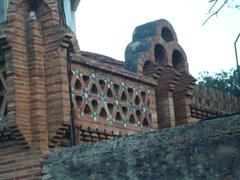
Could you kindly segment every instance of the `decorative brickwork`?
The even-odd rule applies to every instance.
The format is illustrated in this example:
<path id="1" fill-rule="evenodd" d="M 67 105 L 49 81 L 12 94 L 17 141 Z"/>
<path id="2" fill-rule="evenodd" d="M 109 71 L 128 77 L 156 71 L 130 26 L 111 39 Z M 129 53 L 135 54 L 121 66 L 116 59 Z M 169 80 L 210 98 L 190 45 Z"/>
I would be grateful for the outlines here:
<path id="1" fill-rule="evenodd" d="M 179 83 L 176 85 L 176 89 L 174 93 L 174 103 L 175 119 L 176 125 L 188 124 L 191 123 L 191 109 L 190 111 L 191 98 L 193 95 L 195 83 L 195 79 L 189 74 L 182 74 L 179 79 Z"/>
<path id="2" fill-rule="evenodd" d="M 136 76 L 135 80 L 125 79 L 120 72 L 114 74 L 110 72 L 103 72 L 104 67 L 94 65 L 95 67 L 89 68 L 75 64 L 74 65 L 72 76 L 72 83 L 71 81 L 73 95 L 72 96 L 74 104 L 76 122 L 84 127 L 92 127 L 88 125 L 93 123 L 98 124 L 99 130 L 111 129 L 116 133 L 130 134 L 134 132 L 144 130 L 144 131 L 158 128 L 156 114 L 154 83 L 150 86 L 146 84 L 140 83 Z M 80 62 L 85 62 L 82 58 Z"/>
<path id="3" fill-rule="evenodd" d="M 72 83 L 73 91 L 74 105 L 76 112 L 76 118 L 80 120 L 86 118 L 83 116 L 89 116 L 92 120 L 97 121 L 107 121 L 109 125 L 113 125 L 115 123 L 120 123 L 126 127 L 130 124 L 132 124 L 140 128 L 144 127 L 147 128 L 151 128 L 152 121 L 151 114 L 149 109 L 150 101 L 149 97 L 150 93 L 150 89 L 141 89 L 137 86 L 129 86 L 126 82 L 122 81 L 116 81 L 115 79 L 107 78 L 98 74 L 94 73 L 88 74 L 83 74 L 80 69 L 74 69 L 73 72 L 73 78 Z"/>
<path id="4" fill-rule="evenodd" d="M 40 179 L 42 166 L 41 161 L 49 151 L 55 148 L 72 146 L 75 137 L 76 144 L 112 139 L 130 135 L 193 122 L 211 116 L 240 112 L 240 99 L 217 91 L 199 87 L 194 88 L 195 80 L 188 72 L 187 58 L 184 51 L 178 42 L 176 34 L 171 24 L 165 20 L 154 21 L 137 27 L 134 32 L 132 42 L 127 46 L 125 55 L 126 61 L 119 61 L 109 57 L 90 52 L 80 51 L 78 43 L 75 35 L 66 23 L 64 7 L 58 0 L 10 0 L 8 6 L 7 21 L 0 23 L 0 179 Z M 76 0 L 71 0 L 71 10 L 75 11 L 80 1 Z"/>
<path id="5" fill-rule="evenodd" d="M 176 125 L 175 118 L 176 120 L 175 113 L 173 94 L 176 89 L 176 84 L 177 84 L 179 80 L 180 74 L 177 72 L 171 67 L 166 67 L 159 78 L 158 79 L 158 85 L 156 88 L 157 107 L 158 117 L 159 126 L 160 128 L 173 127 Z"/>
<path id="6" fill-rule="evenodd" d="M 201 86 L 196 86 L 192 99 L 190 107 L 191 108 L 191 112 L 192 120 L 195 121 L 201 119 L 205 119 L 211 117 L 235 113 L 240 111 L 240 104 L 239 106 L 240 99 L 232 95 L 227 94 L 220 91 L 208 88 Z"/>
<path id="7" fill-rule="evenodd" d="M 174 68 L 178 71 L 182 73 L 188 72 L 188 68 L 187 59 L 184 51 L 178 43 L 176 34 L 172 26 L 168 21 L 162 19 L 156 21 L 150 22 L 146 24 L 136 27 L 133 34 L 132 41 L 127 47 L 125 53 L 125 68 L 130 71 L 144 73 L 144 66 L 150 61 L 154 63 L 155 62 L 160 65 L 164 67 L 168 65 Z"/>

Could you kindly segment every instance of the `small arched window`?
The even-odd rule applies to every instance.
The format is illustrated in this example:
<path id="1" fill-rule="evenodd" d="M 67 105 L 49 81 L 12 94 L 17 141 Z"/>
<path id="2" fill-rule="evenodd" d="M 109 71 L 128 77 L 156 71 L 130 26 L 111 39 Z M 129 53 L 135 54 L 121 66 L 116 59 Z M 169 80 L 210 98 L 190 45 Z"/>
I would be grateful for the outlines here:
<path id="1" fill-rule="evenodd" d="M 155 61 L 162 66 L 164 66 L 167 62 L 167 53 L 165 49 L 161 44 L 156 44 L 158 45 L 155 45 L 154 51 Z"/>
<path id="2" fill-rule="evenodd" d="M 161 32 L 161 35 L 163 39 L 167 42 L 174 41 L 174 37 L 170 29 L 169 29 L 165 27 L 164 27 Z"/>
<path id="3" fill-rule="evenodd" d="M 180 51 L 176 50 L 175 49 L 172 55 L 172 64 L 174 69 L 182 73 L 185 72 L 185 67 L 184 58 Z"/>

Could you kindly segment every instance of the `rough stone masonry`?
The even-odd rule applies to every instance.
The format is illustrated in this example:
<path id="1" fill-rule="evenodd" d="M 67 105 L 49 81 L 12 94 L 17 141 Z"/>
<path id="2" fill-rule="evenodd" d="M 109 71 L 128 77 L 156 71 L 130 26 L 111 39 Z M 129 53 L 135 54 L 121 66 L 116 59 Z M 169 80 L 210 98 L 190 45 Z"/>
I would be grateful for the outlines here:
<path id="1" fill-rule="evenodd" d="M 190 125 L 185 125 L 174 128 L 163 129 L 156 132 L 151 132 L 144 134 L 121 138 L 116 140 L 85 144 L 74 147 L 56 150 L 48 156 L 44 162 L 43 171 L 43 179 L 60 179 L 76 180 L 74 179 L 91 180 L 118 180 L 125 179 L 138 180 L 170 179 L 168 180 L 183 179 L 236 179 L 240 179 L 240 115 L 235 115 L 216 119 L 209 121 L 203 121 Z"/>

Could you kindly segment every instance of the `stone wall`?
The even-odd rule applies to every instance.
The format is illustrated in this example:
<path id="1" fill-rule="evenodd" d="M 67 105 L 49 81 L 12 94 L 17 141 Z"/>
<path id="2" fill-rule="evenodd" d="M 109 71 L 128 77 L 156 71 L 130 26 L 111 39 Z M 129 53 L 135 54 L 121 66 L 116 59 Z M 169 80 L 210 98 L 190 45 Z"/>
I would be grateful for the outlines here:
<path id="1" fill-rule="evenodd" d="M 77 179 L 89 179 L 93 180 L 104 179 L 145 179 L 214 179 L 240 179 L 240 115 L 234 116 L 224 117 L 208 121 L 203 121 L 190 125 L 185 125 L 174 128 L 164 129 L 157 132 L 152 132 L 141 135 L 137 135 L 112 141 L 106 141 L 86 144 L 70 148 L 62 149 L 57 150 L 48 155 L 44 162 L 43 171 L 43 179 L 66 179 L 70 180 Z"/>

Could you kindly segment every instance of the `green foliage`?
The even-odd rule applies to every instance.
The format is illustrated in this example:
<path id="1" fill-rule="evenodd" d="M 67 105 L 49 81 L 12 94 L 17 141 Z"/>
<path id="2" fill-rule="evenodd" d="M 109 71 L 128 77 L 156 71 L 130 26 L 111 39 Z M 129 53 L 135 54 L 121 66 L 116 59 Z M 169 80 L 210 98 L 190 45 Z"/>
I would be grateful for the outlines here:
<path id="1" fill-rule="evenodd" d="M 240 96 L 240 82 L 238 78 L 237 70 L 231 69 L 228 71 L 222 71 L 218 73 L 216 73 L 210 74 L 209 72 L 205 71 L 201 73 L 200 72 L 200 76 L 198 79 L 198 84 L 204 86 L 208 87 L 229 93 L 236 96 Z"/>

